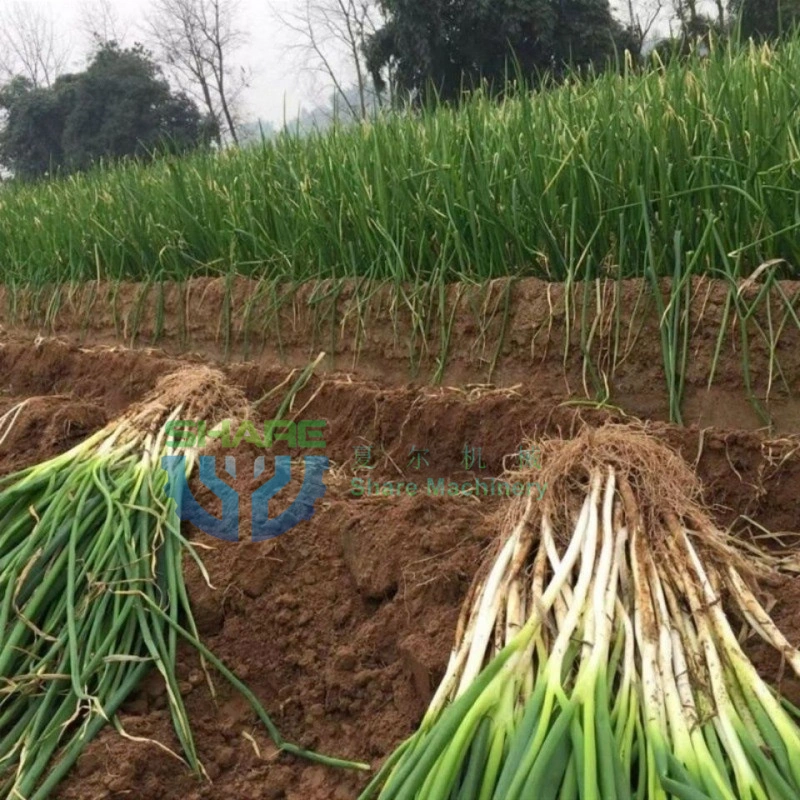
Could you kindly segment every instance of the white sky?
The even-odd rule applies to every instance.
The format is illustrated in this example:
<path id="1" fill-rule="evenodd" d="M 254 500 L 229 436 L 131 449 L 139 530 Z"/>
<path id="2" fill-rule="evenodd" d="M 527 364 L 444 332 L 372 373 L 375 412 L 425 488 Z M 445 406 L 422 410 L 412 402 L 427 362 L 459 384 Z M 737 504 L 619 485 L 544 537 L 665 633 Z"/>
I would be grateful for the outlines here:
<path id="1" fill-rule="evenodd" d="M 296 37 L 279 22 L 278 15 L 303 8 L 305 0 L 237 0 L 239 4 L 239 27 L 247 33 L 248 41 L 236 54 L 236 62 L 250 70 L 252 77 L 240 108 L 241 116 L 246 122 L 262 118 L 276 123 L 296 117 L 301 107 L 309 108 L 326 100 L 330 93 L 327 87 L 307 69 L 303 68 L 299 54 L 290 49 Z M 92 0 L 0 0 L 0 18 L 5 6 L 19 2 L 35 7 L 56 21 L 58 31 L 70 45 L 72 56 L 71 68 L 80 68 L 85 65 L 89 42 L 81 27 L 81 20 L 87 3 L 91 5 Z M 126 36 L 124 44 L 128 45 L 138 40 L 147 41 L 143 29 L 150 0 L 108 0 L 122 23 Z M 657 7 L 660 0 L 634 0 L 635 5 L 646 18 L 648 9 Z M 611 0 L 612 8 L 627 8 L 627 0 Z M 663 34 L 667 32 L 666 19 L 655 28 Z M 671 0 L 665 0 L 664 5 L 668 6 Z M 711 0 L 700 0 L 704 5 Z"/>
<path id="2" fill-rule="evenodd" d="M 236 62 L 252 71 L 252 78 L 244 99 L 242 117 L 247 120 L 264 119 L 279 123 L 284 117 L 284 109 L 288 118 L 296 117 L 301 105 L 309 107 L 321 101 L 326 93 L 323 86 L 306 70 L 300 68 L 298 54 L 286 51 L 293 42 L 293 35 L 280 24 L 274 11 L 285 13 L 302 6 L 302 0 L 239 0 L 239 27 L 247 32 L 248 42 L 236 53 Z M 81 30 L 81 16 L 86 0 L 0 0 L 0 13 L 7 4 L 20 2 L 35 7 L 57 22 L 57 28 L 69 44 L 72 56 L 71 65 L 75 69 L 85 65 L 89 41 Z M 122 21 L 127 34 L 125 45 L 145 38 L 142 27 L 147 18 L 148 0 L 108 0 Z"/>

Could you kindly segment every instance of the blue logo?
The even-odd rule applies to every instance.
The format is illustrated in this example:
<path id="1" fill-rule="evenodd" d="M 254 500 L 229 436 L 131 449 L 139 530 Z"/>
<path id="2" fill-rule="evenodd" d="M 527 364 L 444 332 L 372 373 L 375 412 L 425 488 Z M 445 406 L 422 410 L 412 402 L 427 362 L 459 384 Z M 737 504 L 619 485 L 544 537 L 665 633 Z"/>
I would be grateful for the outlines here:
<path id="1" fill-rule="evenodd" d="M 167 493 L 175 502 L 177 513 L 181 520 L 190 522 L 209 535 L 222 540 L 233 542 L 239 541 L 240 497 L 237 491 L 217 475 L 216 456 L 199 456 L 199 481 L 222 501 L 222 515 L 219 519 L 206 511 L 193 495 L 187 479 L 184 455 L 162 456 L 162 466 L 168 473 Z M 251 493 L 252 541 L 258 542 L 268 540 L 284 534 L 301 522 L 313 518 L 316 500 L 324 496 L 326 491 L 322 476 L 329 468 L 329 458 L 318 456 L 304 456 L 305 470 L 302 488 L 289 508 L 274 519 L 269 518 L 269 504 L 273 497 L 290 483 L 291 475 L 291 456 L 275 456 L 275 475 Z M 232 478 L 236 479 L 236 458 L 225 456 L 225 470 Z M 255 460 L 254 477 L 259 478 L 265 471 L 265 457 L 260 457 Z"/>

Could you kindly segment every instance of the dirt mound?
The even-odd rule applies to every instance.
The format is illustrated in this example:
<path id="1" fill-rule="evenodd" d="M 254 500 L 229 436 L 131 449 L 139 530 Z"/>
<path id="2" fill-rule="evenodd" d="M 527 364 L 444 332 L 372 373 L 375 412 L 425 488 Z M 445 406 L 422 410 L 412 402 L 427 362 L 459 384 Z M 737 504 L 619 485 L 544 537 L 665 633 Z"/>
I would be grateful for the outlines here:
<path id="1" fill-rule="evenodd" d="M 191 529 L 204 554 L 213 589 L 208 587 L 192 564 L 187 564 L 191 595 L 203 637 L 210 647 L 253 688 L 286 738 L 330 754 L 378 763 L 417 725 L 447 662 L 460 606 L 484 551 L 492 542 L 512 498 L 463 488 L 487 484 L 520 456 L 519 446 L 529 437 L 573 434 L 580 426 L 622 419 L 616 412 L 572 407 L 529 381 L 511 389 L 436 389 L 382 384 L 331 371 L 313 379 L 294 398 L 288 417 L 326 420 L 327 490 L 312 520 L 269 543 L 223 543 Z M 163 683 L 154 675 L 124 710 L 122 721 L 131 740 L 105 730 L 91 746 L 55 796 L 63 800 L 162 800 L 229 797 L 245 800 L 343 800 L 355 797 L 365 780 L 363 775 L 331 770 L 277 754 L 249 707 L 219 679 L 216 703 L 211 696 L 195 653 L 181 648 L 179 674 L 202 757 L 213 783 L 200 782 L 150 738 L 176 748 Z M 0 414 L 27 396 L 46 395 L 25 409 L 0 451 L 0 474 L 63 450 L 151 390 L 158 379 L 184 362 L 157 352 L 82 350 L 72 344 L 10 342 L 0 349 L 0 374 L 5 375 Z M 800 530 L 800 439 L 769 439 L 755 432 L 677 427 L 655 422 L 648 428 L 695 465 L 716 520 L 743 535 L 761 533 L 748 519 L 775 531 Z M 225 366 L 229 379 L 254 402 L 288 379 L 288 369 L 265 363 Z M 800 579 L 773 586 L 775 620 L 794 641 L 800 644 Z M 773 652 L 751 641 L 751 652 L 762 672 L 796 702 L 800 700 L 800 684 L 784 676 Z M 240 489 L 249 484 L 248 467 L 259 451 L 249 445 L 236 451 Z M 286 392 L 278 392 L 260 405 L 253 416 L 265 420 L 277 413 Z M 461 487 L 459 493 L 438 492 L 439 481 Z M 409 495 L 409 482 L 420 489 Z"/>
<path id="2" fill-rule="evenodd" d="M 20 399 L 0 397 L 0 417 L 6 417 L 6 427 L 0 426 L 0 454 L 7 472 L 44 460 L 68 449 L 81 441 L 107 421 L 105 410 L 94 403 L 73 399 L 69 396 L 45 396 Z"/>

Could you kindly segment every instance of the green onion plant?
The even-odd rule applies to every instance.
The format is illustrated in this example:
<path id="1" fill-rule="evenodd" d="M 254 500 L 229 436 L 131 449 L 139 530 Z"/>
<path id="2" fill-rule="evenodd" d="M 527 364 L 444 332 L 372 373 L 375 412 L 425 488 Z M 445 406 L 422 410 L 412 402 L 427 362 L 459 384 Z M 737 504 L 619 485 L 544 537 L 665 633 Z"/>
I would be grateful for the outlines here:
<path id="1" fill-rule="evenodd" d="M 763 681 L 743 650 L 733 625 L 743 622 L 784 656 L 786 663 L 800 675 L 800 654 L 777 628 L 758 599 L 754 577 L 776 567 L 765 554 L 756 562 L 711 523 L 694 496 L 696 481 L 676 454 L 635 428 L 613 425 L 543 449 L 555 463 L 544 471 L 551 496 L 539 510 L 532 499 L 521 500 L 487 569 L 483 569 L 465 604 L 449 666 L 418 731 L 398 748 L 360 797 L 412 800 L 783 800 L 800 797 L 800 730 L 797 712 Z"/>
<path id="2" fill-rule="evenodd" d="M 166 488 L 167 473 L 161 466 L 161 456 L 168 453 L 165 424 L 178 418 L 205 419 L 232 409 L 248 410 L 242 395 L 227 388 L 222 373 L 200 367 L 183 369 L 161 380 L 153 395 L 73 449 L 46 462 L 0 478 L 0 799 L 46 800 L 100 729 L 111 723 L 124 733 L 118 712 L 149 671 L 158 670 L 165 683 L 176 736 L 186 764 L 199 774 L 203 773 L 176 674 L 177 645 L 183 640 L 200 652 L 212 691 L 211 666 L 242 692 L 280 750 L 332 766 L 366 767 L 305 751 L 283 739 L 256 696 L 200 642 L 183 573 L 183 558 L 194 558 L 208 579 L 195 546 L 185 538 Z M 0 419 L 0 437 L 20 412 L 12 409 Z M 186 451 L 186 472 L 192 471 L 197 453 Z"/>

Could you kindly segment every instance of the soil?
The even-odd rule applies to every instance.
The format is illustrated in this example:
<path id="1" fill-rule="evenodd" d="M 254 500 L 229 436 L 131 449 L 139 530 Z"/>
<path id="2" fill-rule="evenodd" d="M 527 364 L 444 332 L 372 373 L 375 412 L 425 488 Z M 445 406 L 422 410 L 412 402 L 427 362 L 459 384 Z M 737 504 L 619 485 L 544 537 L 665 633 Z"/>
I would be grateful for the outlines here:
<path id="1" fill-rule="evenodd" d="M 607 402 L 641 418 L 670 420 L 661 336 L 672 324 L 659 311 L 651 282 L 644 280 L 601 280 L 591 283 L 553 284 L 534 279 L 499 279 L 477 287 L 458 284 L 424 294 L 412 286 L 329 281 L 284 286 L 267 280 L 197 278 L 181 283 L 115 284 L 95 283 L 28 291 L 0 288 L 0 333 L 50 337 L 97 346 L 157 347 L 172 355 L 196 354 L 214 361 L 250 361 L 262 365 L 304 366 L 323 350 L 327 356 L 319 371 L 346 371 L 384 383 L 405 385 L 409 380 L 455 386 L 472 384 L 523 385 L 545 396 Z M 729 282 L 697 277 L 687 288 L 689 300 L 679 321 L 676 351 L 685 368 L 675 367 L 676 390 L 681 388 L 682 423 L 752 430 L 769 425 L 780 434 L 800 430 L 800 281 L 746 282 L 732 294 Z M 662 294 L 668 299 L 668 282 L 662 283 Z"/>
<path id="2" fill-rule="evenodd" d="M 487 387 L 485 374 L 464 360 L 439 388 L 409 380 L 398 358 L 387 356 L 381 378 L 379 351 L 366 366 L 325 363 L 298 393 L 285 417 L 325 420 L 330 471 L 314 517 L 271 543 L 223 543 L 191 530 L 203 553 L 213 589 L 187 561 L 191 597 L 204 641 L 258 696 L 285 737 L 308 748 L 377 765 L 418 725 L 447 662 L 460 606 L 486 548 L 493 543 L 510 499 L 505 497 L 353 496 L 351 480 L 392 481 L 471 480 L 500 475 L 529 436 L 568 436 L 582 425 L 624 420 L 633 413 L 648 421 L 650 431 L 678 449 L 696 469 L 717 522 L 741 536 L 763 533 L 758 526 L 781 533 L 800 531 L 800 437 L 790 436 L 791 423 L 767 433 L 737 416 L 742 393 L 731 372 L 693 414 L 703 424 L 667 425 L 665 399 L 656 388 L 658 357 L 642 349 L 625 369 L 624 394 L 638 400 L 619 409 L 578 406 L 571 388 L 582 383 L 582 361 L 566 363 L 556 340 L 558 370 L 530 373 L 511 350 Z M 62 800 L 161 800 L 228 797 L 244 800 L 343 800 L 356 797 L 366 776 L 318 766 L 278 753 L 246 703 L 218 677 L 214 702 L 194 651 L 181 649 L 178 668 L 199 751 L 211 781 L 199 780 L 153 741 L 175 748 L 163 683 L 152 675 L 124 708 L 121 722 L 135 741 L 106 730 L 92 744 L 54 796 Z M 58 337 L 33 340 L 16 324 L 0 337 L 0 415 L 29 398 L 4 441 L 0 424 L 0 475 L 63 452 L 147 393 L 159 378 L 189 363 L 216 363 L 255 405 L 276 385 L 286 387 L 257 405 L 255 418 L 272 419 L 296 375 L 291 361 L 265 351 L 245 361 L 213 351 L 211 335 L 195 347 L 127 348 L 116 342 L 98 313 L 94 327 L 80 337 L 60 328 Z M 769 589 L 775 601 L 773 616 L 789 639 L 800 646 L 800 579 L 786 578 Z M 746 647 L 760 671 L 796 703 L 800 703 L 800 683 L 785 674 L 775 653 L 751 639 Z M 483 469 L 464 466 L 464 447 L 480 447 Z M 370 447 L 370 470 L 357 464 L 357 446 Z M 240 472 L 257 451 L 246 446 L 237 451 Z M 415 470 L 411 450 L 428 451 Z M 712 336 L 698 353 L 701 361 L 715 344 Z M 800 346 L 784 356 L 800 360 Z M 464 322 L 462 335 L 476 338 Z"/>

